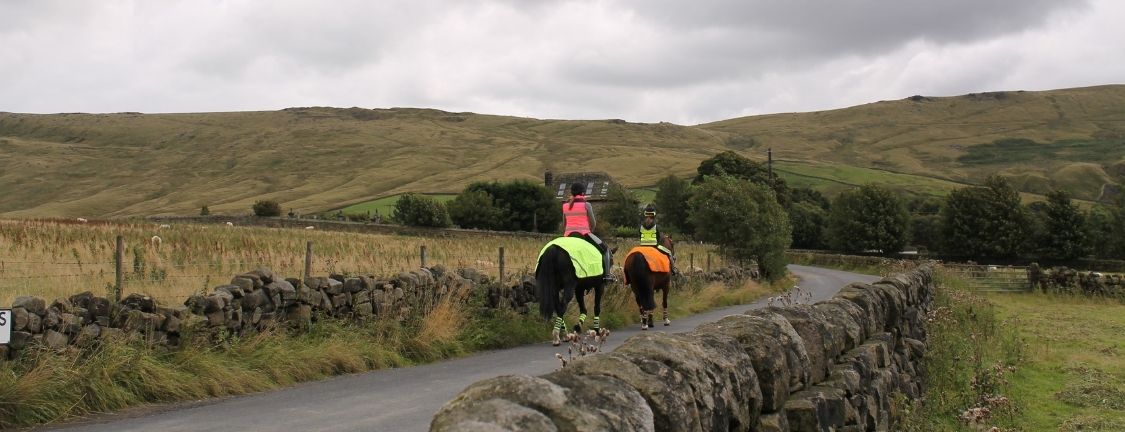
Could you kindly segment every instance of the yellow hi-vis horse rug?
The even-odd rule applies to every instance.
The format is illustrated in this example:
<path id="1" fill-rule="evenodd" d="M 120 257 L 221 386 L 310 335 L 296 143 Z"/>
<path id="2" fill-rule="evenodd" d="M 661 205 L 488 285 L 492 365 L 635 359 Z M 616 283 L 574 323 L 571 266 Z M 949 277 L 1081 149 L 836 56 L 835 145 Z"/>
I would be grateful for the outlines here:
<path id="1" fill-rule="evenodd" d="M 638 246 L 631 249 L 627 255 L 627 257 L 635 253 L 639 253 L 643 255 L 651 271 L 655 273 L 671 273 L 671 265 L 669 257 L 654 247 L 650 246 Z"/>

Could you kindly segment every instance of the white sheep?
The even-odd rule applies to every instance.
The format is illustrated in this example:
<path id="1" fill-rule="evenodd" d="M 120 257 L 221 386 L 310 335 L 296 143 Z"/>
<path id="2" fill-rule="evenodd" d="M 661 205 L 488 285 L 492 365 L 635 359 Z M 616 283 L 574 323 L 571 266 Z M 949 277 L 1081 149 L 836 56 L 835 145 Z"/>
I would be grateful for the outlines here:
<path id="1" fill-rule="evenodd" d="M 150 240 L 150 244 L 155 248 L 159 248 L 162 244 L 162 240 L 161 237 L 157 236 L 154 235 Z"/>
<path id="2" fill-rule="evenodd" d="M 308 230 L 312 230 L 316 228 L 313 226 L 307 226 L 303 229 Z"/>
<path id="3" fill-rule="evenodd" d="M 87 223 L 88 221 L 87 219 L 83 218 L 77 218 L 77 221 L 81 223 Z"/>
<path id="4" fill-rule="evenodd" d="M 235 225 L 231 222 L 226 222 L 226 225 L 230 227 L 232 227 Z"/>
<path id="5" fill-rule="evenodd" d="M 168 224 L 161 224 L 160 226 L 159 224 L 159 228 L 164 229 L 170 228 L 170 225 Z"/>

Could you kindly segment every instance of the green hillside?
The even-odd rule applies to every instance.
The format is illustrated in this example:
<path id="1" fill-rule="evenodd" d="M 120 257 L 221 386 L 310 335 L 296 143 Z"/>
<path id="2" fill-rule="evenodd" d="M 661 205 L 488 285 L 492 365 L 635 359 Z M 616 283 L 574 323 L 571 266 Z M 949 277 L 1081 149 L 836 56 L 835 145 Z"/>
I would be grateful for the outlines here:
<path id="1" fill-rule="evenodd" d="M 779 173 L 792 182 L 834 193 L 855 184 L 874 182 L 916 193 L 941 194 L 996 172 L 1009 176 L 1026 192 L 1042 193 L 1053 187 L 1064 187 L 1085 200 L 1097 199 L 1105 184 L 1119 184 L 1125 174 L 1125 85 L 1038 92 L 1004 92 L 941 98 L 916 98 L 821 112 L 747 117 L 696 126 L 630 123 L 618 120 L 545 120 L 421 109 L 293 108 L 280 111 L 182 114 L 0 114 L 0 216 L 116 216 L 195 213 L 204 203 L 217 213 L 245 213 L 254 200 L 266 198 L 305 213 L 337 209 L 405 192 L 454 193 L 471 181 L 516 178 L 540 180 L 543 171 L 606 171 L 630 188 L 649 186 L 666 174 L 692 175 L 700 160 L 729 149 L 763 160 L 766 147 L 774 148 Z"/>

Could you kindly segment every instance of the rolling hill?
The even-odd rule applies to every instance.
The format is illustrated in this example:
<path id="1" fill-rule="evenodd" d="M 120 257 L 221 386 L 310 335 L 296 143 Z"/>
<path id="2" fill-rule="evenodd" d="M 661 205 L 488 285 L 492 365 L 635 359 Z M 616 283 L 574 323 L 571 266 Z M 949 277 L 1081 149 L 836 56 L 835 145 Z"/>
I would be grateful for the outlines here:
<path id="1" fill-rule="evenodd" d="M 997 172 L 1010 177 L 1023 191 L 1038 195 L 1054 187 L 1065 188 L 1084 200 L 1096 200 L 1106 185 L 1115 186 L 1125 178 L 1125 85 L 1038 92 L 995 92 L 952 97 L 915 97 L 830 111 L 754 116 L 694 126 L 631 123 L 619 120 L 548 120 L 406 108 L 381 109 L 309 107 L 267 112 L 168 114 L 34 114 L 0 113 L 0 216 L 111 216 L 193 214 L 205 203 L 215 212 L 242 213 L 257 199 L 273 199 L 301 212 L 324 211 L 404 192 L 456 192 L 470 181 L 513 178 L 540 179 L 543 171 L 606 170 L 629 187 L 649 186 L 666 174 L 692 175 L 699 161 L 726 149 L 763 160 L 766 148 L 773 147 L 779 173 L 795 184 L 812 186 L 831 194 L 855 184 L 876 183 L 916 193 L 939 195 Z"/>

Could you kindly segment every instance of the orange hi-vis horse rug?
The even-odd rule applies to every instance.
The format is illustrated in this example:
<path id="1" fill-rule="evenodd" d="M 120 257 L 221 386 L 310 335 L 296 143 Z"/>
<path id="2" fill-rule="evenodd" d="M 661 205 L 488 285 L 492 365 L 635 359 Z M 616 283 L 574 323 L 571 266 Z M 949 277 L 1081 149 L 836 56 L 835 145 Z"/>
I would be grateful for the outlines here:
<path id="1" fill-rule="evenodd" d="M 655 273 L 671 273 L 671 267 L 670 258 L 659 250 L 651 246 L 638 246 L 631 249 L 626 256 L 628 257 L 636 253 L 643 255 L 651 271 Z"/>

